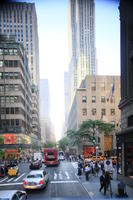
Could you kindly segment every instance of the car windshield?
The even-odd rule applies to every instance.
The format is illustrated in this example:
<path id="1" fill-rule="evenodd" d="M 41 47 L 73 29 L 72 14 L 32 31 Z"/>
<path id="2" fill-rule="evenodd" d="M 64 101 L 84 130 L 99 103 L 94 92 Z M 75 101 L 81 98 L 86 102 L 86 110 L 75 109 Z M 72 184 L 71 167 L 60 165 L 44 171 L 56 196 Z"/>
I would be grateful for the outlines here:
<path id="1" fill-rule="evenodd" d="M 42 178 L 42 174 L 30 174 L 32 175 L 28 175 L 27 178 Z"/>

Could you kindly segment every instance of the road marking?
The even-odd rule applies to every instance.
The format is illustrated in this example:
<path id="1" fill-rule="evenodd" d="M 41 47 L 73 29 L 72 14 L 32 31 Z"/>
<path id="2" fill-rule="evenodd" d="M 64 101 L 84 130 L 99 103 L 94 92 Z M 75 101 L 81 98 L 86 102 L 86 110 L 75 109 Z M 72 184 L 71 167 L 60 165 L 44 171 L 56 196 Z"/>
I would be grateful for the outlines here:
<path id="1" fill-rule="evenodd" d="M 57 179 L 57 175 L 54 171 L 54 180 L 56 180 Z"/>
<path id="2" fill-rule="evenodd" d="M 72 166 L 76 169 L 78 168 L 78 163 L 76 162 L 71 162 Z"/>
<path id="3" fill-rule="evenodd" d="M 13 180 L 14 178 L 15 177 L 11 178 L 6 182 L 9 182 Z"/>
<path id="4" fill-rule="evenodd" d="M 1 183 L 7 179 L 9 178 L 7 177 L 5 178 L 1 180 L 0 179 L 0 183 Z"/>
<path id="5" fill-rule="evenodd" d="M 88 191 L 84 185 L 82 183 L 80 179 L 76 173 L 75 174 L 75 175 L 79 181 L 78 181 L 80 184 L 84 189 L 87 193 L 90 198 L 91 200 L 92 198 L 92 197 L 90 193 L 89 191 L 88 193 Z"/>
<path id="6" fill-rule="evenodd" d="M 63 180 L 62 179 L 62 176 L 60 172 L 59 174 L 59 179 Z"/>
<path id="7" fill-rule="evenodd" d="M 18 182 L 20 183 L 10 183 L 0 184 L 0 186 L 4 186 L 15 185 L 23 185 L 23 182 Z"/>
<path id="8" fill-rule="evenodd" d="M 71 181 L 52 181 L 49 183 L 79 183 L 79 181 L 73 180 Z"/>
<path id="9" fill-rule="evenodd" d="M 23 173 L 23 174 L 14 180 L 13 181 L 15 182 L 21 178 L 21 177 L 25 175 L 25 173 Z"/>
<path id="10" fill-rule="evenodd" d="M 67 179 L 70 179 L 69 175 L 67 171 L 65 171 L 65 173 L 67 177 Z"/>

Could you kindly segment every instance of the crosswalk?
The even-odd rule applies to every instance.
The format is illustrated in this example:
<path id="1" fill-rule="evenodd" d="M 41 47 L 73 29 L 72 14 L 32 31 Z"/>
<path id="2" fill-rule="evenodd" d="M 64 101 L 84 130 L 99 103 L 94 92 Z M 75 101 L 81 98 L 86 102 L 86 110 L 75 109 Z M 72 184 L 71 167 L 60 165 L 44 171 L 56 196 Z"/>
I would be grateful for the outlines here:
<path id="1" fill-rule="evenodd" d="M 15 183 L 21 179 L 22 182 L 26 175 L 26 173 L 22 173 L 21 175 L 20 172 L 17 176 L 13 177 L 8 177 L 0 178 L 0 185 L 4 183 L 9 183 L 14 182 Z"/>
<path id="2" fill-rule="evenodd" d="M 72 166 L 76 169 L 78 168 L 78 163 L 76 162 L 71 162 Z"/>
<path id="3" fill-rule="evenodd" d="M 63 170 L 55 171 L 57 170 L 53 171 L 55 170 L 51 171 L 49 171 L 49 177 L 50 181 L 63 181 L 67 182 L 68 181 L 72 181 L 73 179 L 73 175 L 72 177 L 71 171 Z M 8 177 L 0 178 L 0 186 L 7 185 L 23 184 L 23 181 L 27 174 L 28 173 L 20 173 L 15 177 Z"/>

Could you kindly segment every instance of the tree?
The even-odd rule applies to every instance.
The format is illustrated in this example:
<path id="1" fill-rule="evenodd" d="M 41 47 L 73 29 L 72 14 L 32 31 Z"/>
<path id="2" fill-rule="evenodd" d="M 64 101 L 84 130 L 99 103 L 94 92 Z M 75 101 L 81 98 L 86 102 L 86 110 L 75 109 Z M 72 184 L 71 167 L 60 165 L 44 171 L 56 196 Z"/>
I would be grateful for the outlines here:
<path id="1" fill-rule="evenodd" d="M 0 137 L 0 144 L 4 144 L 4 138 L 2 137 Z"/>
<path id="2" fill-rule="evenodd" d="M 44 148 L 52 148 L 56 147 L 56 143 L 51 141 L 50 141 L 46 144 L 44 144 Z"/>
<path id="3" fill-rule="evenodd" d="M 61 150 L 65 152 L 68 146 L 68 137 L 67 136 L 59 140 L 58 145 L 60 150 Z"/>
<path id="4" fill-rule="evenodd" d="M 99 133 L 108 134 L 114 130 L 114 129 L 113 125 L 108 123 L 102 122 L 99 120 L 92 120 L 88 119 L 90 120 L 85 121 L 82 123 L 77 131 L 71 130 L 67 131 L 67 134 L 70 139 L 72 145 L 75 146 L 75 145 L 78 146 L 80 144 L 86 142 L 84 141 L 89 141 L 93 143 L 94 144 L 96 144 L 96 139 L 95 135 L 97 130 Z"/>

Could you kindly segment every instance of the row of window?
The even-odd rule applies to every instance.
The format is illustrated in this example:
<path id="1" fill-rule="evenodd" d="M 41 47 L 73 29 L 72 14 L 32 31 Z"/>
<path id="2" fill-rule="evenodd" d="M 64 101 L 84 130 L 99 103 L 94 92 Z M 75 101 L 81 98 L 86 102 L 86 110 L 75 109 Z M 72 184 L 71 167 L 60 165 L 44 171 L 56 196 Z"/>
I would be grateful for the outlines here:
<path id="1" fill-rule="evenodd" d="M 3 78 L 8 79 L 21 79 L 21 74 L 18 72 L 0 72 L 0 79 L 5 79 Z"/>
<path id="2" fill-rule="evenodd" d="M 82 110 L 82 114 L 83 116 L 87 116 L 87 108 L 83 108 Z M 102 109 L 101 110 L 101 116 L 105 116 L 106 114 L 106 109 L 104 108 Z M 110 109 L 110 115 L 113 116 L 115 115 L 115 109 Z M 92 115 L 96 115 L 97 111 L 96 112 L 96 108 L 92 108 L 91 113 L 92 111 Z"/>
<path id="3" fill-rule="evenodd" d="M 1 129 L 4 128 L 10 129 L 8 131 L 12 130 L 11 129 L 11 127 L 21 127 L 19 128 L 23 127 L 26 127 L 28 131 L 30 128 L 31 128 L 29 124 L 30 124 L 30 121 L 28 125 L 25 121 L 24 121 L 20 119 L 7 119 L 5 120 L 1 120 L 0 123 L 0 127 Z M 17 128 L 16 131 L 17 133 Z"/>
<path id="4" fill-rule="evenodd" d="M 22 103 L 25 107 L 25 102 L 21 96 L 1 96 L 0 98 L 0 102 L 1 106 L 5 104 L 6 103 Z"/>
<path id="5" fill-rule="evenodd" d="M 2 54 L 7 55 L 17 55 L 17 51 L 18 53 L 17 49 L 13 48 L 15 49 L 8 48 L 10 49 L 6 48 L 3 48 L 5 49 L 0 49 L 0 55 L 4 55 Z"/>
<path id="6" fill-rule="evenodd" d="M 105 103 L 110 101 L 112 104 L 114 101 L 114 99 L 112 98 L 106 98 L 105 96 L 101 96 L 101 103 Z M 87 103 L 87 97 L 86 96 L 82 96 L 82 103 Z M 92 103 L 96 103 L 96 96 L 92 96 Z"/>
<path id="7" fill-rule="evenodd" d="M 20 85 L 16 84 L 4 84 L 6 85 L 2 84 L 4 85 L 0 85 L 0 92 L 4 92 L 5 90 L 5 92 L 14 91 L 20 91 L 21 89 Z"/>
<path id="8" fill-rule="evenodd" d="M 19 61 L 15 60 L 4 60 L 6 61 L 0 60 L 0 67 L 4 67 L 2 66 L 9 67 L 18 67 L 19 65 Z"/>
<path id="9" fill-rule="evenodd" d="M 23 109 L 18 107 L 13 108 L 15 107 L 7 107 L 5 108 L 1 108 L 0 111 L 1 114 L 21 114 L 25 116 L 25 113 Z"/>

